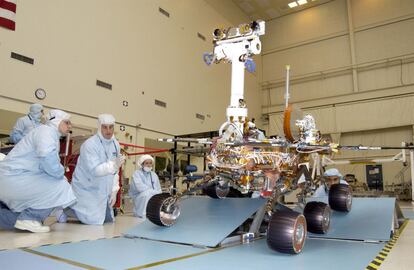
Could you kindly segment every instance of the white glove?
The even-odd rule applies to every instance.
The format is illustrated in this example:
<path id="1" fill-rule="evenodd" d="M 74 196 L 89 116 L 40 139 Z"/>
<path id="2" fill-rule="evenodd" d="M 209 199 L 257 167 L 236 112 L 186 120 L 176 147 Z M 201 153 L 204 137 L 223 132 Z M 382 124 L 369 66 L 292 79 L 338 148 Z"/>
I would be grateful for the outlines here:
<path id="1" fill-rule="evenodd" d="M 115 166 L 116 164 L 117 168 L 120 168 L 125 162 L 126 157 L 123 155 L 118 155 L 120 156 L 116 157 L 114 161 L 115 161 Z"/>
<path id="2" fill-rule="evenodd" d="M 251 196 L 251 198 L 259 198 L 260 196 L 260 192 L 258 191 L 254 191 Z"/>
<path id="3" fill-rule="evenodd" d="M 98 177 L 102 176 L 111 175 L 115 174 L 118 169 L 116 166 L 115 160 L 113 160 L 106 162 L 102 163 L 95 168 L 95 176 L 99 176 Z"/>
<path id="4" fill-rule="evenodd" d="M 121 155 L 116 158 L 112 160 L 105 162 L 99 165 L 95 168 L 95 175 L 98 176 L 104 176 L 112 174 L 116 174 L 120 166 L 122 166 L 125 162 L 125 156 Z"/>
<path id="5" fill-rule="evenodd" d="M 116 202 L 117 196 L 117 194 L 120 188 L 119 183 L 119 176 L 120 175 L 116 174 L 113 179 L 112 194 L 111 192 L 110 202 L 110 206 L 113 207 Z"/>

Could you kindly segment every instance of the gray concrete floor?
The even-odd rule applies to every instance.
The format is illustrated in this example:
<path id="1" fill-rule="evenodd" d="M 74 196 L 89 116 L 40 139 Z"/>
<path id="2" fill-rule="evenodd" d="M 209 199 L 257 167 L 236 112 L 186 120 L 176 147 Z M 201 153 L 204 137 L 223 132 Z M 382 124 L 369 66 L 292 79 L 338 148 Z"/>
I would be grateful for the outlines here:
<path id="1" fill-rule="evenodd" d="M 402 270 L 408 270 L 414 268 L 414 258 L 413 254 L 412 249 L 414 245 L 414 220 L 410 220 L 400 236 L 399 237 L 395 245 L 391 250 L 387 257 L 381 265 L 379 269 L 384 270 L 393 270 L 397 269 Z M 399 202 L 401 209 L 405 209 L 414 211 L 414 203 L 408 201 Z"/>
<path id="2" fill-rule="evenodd" d="M 128 229 L 142 222 L 143 220 L 132 216 L 131 214 L 125 214 L 117 217 L 116 223 L 109 223 L 102 226 L 94 225 L 85 225 L 71 221 L 67 223 L 57 223 L 55 217 L 49 217 L 44 224 L 51 226 L 51 232 L 47 233 L 33 233 L 21 231 L 12 231 L 0 230 L 0 250 L 27 247 L 36 247 L 49 244 L 58 244 L 66 242 L 78 242 L 84 240 L 94 240 L 104 238 L 112 238 L 120 235 Z"/>

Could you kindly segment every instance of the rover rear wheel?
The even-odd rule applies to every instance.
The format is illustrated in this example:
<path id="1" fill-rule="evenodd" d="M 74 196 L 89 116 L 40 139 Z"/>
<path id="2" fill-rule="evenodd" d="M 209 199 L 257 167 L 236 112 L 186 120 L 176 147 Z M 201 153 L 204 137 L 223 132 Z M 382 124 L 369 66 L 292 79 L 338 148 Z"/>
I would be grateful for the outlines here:
<path id="1" fill-rule="evenodd" d="M 352 195 L 351 190 L 349 186 L 345 184 L 335 184 L 330 187 L 329 194 L 329 204 L 332 209 L 338 211 L 344 212 L 348 212 L 351 210 L 352 206 Z"/>

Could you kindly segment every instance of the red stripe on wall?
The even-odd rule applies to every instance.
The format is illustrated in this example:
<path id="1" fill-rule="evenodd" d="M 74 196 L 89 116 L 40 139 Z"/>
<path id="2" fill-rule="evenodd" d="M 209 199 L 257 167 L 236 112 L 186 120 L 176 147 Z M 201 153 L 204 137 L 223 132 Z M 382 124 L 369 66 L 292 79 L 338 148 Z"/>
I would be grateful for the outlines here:
<path id="1" fill-rule="evenodd" d="M 16 13 L 16 4 L 14 3 L 9 2 L 2 0 L 0 0 L 0 8 L 3 8 L 15 13 Z"/>
<path id="2" fill-rule="evenodd" d="M 11 30 L 15 30 L 15 22 L 4 18 L 0 17 L 0 26 L 6 27 L 7 28 Z"/>

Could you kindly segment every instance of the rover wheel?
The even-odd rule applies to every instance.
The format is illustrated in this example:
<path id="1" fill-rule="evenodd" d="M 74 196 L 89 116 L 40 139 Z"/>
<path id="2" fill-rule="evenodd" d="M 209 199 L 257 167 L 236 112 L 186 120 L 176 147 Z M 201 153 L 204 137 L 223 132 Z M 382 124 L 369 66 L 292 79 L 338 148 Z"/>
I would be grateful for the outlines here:
<path id="1" fill-rule="evenodd" d="M 338 211 L 344 212 L 348 212 L 351 210 L 352 206 L 352 194 L 349 186 L 345 184 L 335 184 L 333 185 L 332 185 L 329 191 L 329 204 L 332 209 Z"/>
<path id="2" fill-rule="evenodd" d="M 309 232 L 320 234 L 325 234 L 329 230 L 330 222 L 331 210 L 328 204 L 321 202 L 313 201 L 307 203 L 304 209 L 303 213 L 306 219 L 307 224 L 307 228 Z"/>
<path id="3" fill-rule="evenodd" d="M 229 194 L 230 188 L 228 185 L 224 186 L 217 184 L 213 184 L 215 185 L 206 186 L 208 187 L 203 188 L 204 193 L 208 195 L 209 197 L 217 199 L 221 199 L 226 197 Z"/>
<path id="4" fill-rule="evenodd" d="M 162 194 L 157 194 L 152 197 L 148 202 L 146 210 L 146 215 L 149 220 L 153 223 L 160 226 L 166 226 L 168 227 L 174 225 L 180 214 L 180 207 L 176 199 L 177 198 L 172 197 L 169 193 L 160 193 Z"/>
<path id="5" fill-rule="evenodd" d="M 306 238 L 307 234 L 307 226 L 305 217 L 301 214 L 293 211 L 276 211 L 272 216 L 269 222 L 267 233 L 267 243 L 270 248 L 274 250 L 282 253 L 297 254 L 301 252 L 305 243 Z"/>

